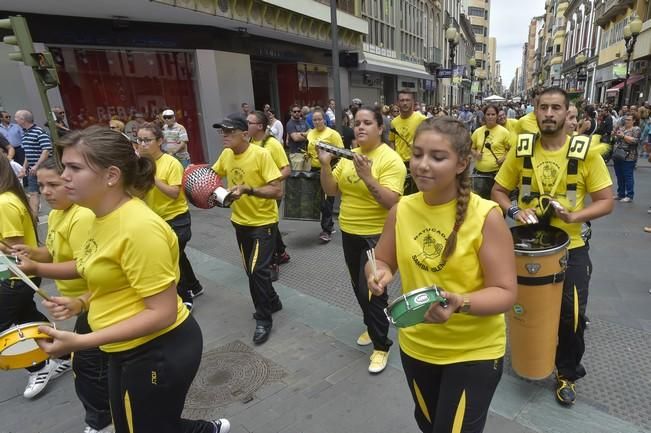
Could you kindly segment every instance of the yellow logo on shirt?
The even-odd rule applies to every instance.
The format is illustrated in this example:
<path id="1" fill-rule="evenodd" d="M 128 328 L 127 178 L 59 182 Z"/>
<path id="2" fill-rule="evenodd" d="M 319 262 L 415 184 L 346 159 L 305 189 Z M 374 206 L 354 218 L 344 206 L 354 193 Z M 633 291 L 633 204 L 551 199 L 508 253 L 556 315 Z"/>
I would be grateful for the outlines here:
<path id="1" fill-rule="evenodd" d="M 420 269 L 432 272 L 438 272 L 445 266 L 445 262 L 441 258 L 447 239 L 447 235 L 434 228 L 426 228 L 416 235 L 414 239 L 420 246 L 421 251 L 417 254 L 412 255 L 412 260 Z"/>

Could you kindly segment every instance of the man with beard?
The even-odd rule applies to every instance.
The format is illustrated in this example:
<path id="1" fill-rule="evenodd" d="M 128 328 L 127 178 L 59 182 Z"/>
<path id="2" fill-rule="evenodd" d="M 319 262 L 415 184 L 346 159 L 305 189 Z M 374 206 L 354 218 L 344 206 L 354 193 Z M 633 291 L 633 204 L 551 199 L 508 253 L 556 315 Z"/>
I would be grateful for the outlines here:
<path id="1" fill-rule="evenodd" d="M 404 191 L 404 196 L 418 191 L 417 188 L 411 177 L 409 170 L 409 164 L 412 154 L 412 146 L 416 130 L 420 124 L 427 117 L 418 111 L 414 111 L 414 96 L 411 92 L 401 91 L 398 95 L 398 103 L 400 111 L 400 115 L 392 119 L 389 137 L 389 144 L 401 157 L 407 168 L 408 173 L 405 184 Z"/>
<path id="2" fill-rule="evenodd" d="M 605 164 L 597 149 L 590 149 L 589 137 L 580 135 L 571 137 L 566 134 L 565 125 L 569 104 L 567 93 L 559 87 L 546 88 L 538 97 L 535 112 L 539 134 L 525 133 L 518 136 L 515 152 L 510 152 L 496 176 L 491 198 L 498 203 L 505 213 L 519 224 L 533 224 L 540 220 L 565 231 L 570 236 L 569 255 L 565 275 L 556 356 L 557 379 L 556 398 L 561 405 L 571 405 L 576 401 L 575 381 L 587 374 L 581 362 L 585 347 L 583 335 L 589 283 L 592 267 L 588 251 L 589 245 L 581 236 L 582 223 L 607 215 L 613 210 L 613 204 L 611 187 L 612 182 Z M 520 191 L 517 205 L 512 205 L 509 195 L 517 187 Z M 592 200 L 585 203 L 587 194 Z"/>

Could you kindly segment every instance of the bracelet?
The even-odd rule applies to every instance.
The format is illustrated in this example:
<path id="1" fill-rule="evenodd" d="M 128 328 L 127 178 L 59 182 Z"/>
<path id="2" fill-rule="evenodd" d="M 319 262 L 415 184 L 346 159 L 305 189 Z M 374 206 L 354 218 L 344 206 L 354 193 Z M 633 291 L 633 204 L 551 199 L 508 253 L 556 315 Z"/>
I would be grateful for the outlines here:
<path id="1" fill-rule="evenodd" d="M 86 302 L 80 297 L 77 297 L 79 298 L 75 298 L 81 303 L 81 309 L 80 313 L 82 313 L 88 311 L 88 306 Z"/>
<path id="2" fill-rule="evenodd" d="M 248 195 L 253 196 L 255 196 L 255 188 L 251 187 L 250 186 L 250 190 L 248 194 Z"/>
<path id="3" fill-rule="evenodd" d="M 512 219 L 515 219 L 516 215 L 520 212 L 520 208 L 516 205 L 512 205 L 514 206 L 509 207 L 507 211 L 507 215 Z"/>

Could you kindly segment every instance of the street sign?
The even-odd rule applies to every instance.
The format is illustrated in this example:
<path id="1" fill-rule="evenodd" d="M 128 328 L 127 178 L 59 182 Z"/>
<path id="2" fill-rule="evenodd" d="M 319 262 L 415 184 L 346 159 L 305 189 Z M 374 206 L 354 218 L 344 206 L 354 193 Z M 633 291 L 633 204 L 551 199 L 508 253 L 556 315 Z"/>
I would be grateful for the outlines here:
<path id="1" fill-rule="evenodd" d="M 436 74 L 437 78 L 448 78 L 452 77 L 452 69 L 448 69 L 438 69 Z"/>

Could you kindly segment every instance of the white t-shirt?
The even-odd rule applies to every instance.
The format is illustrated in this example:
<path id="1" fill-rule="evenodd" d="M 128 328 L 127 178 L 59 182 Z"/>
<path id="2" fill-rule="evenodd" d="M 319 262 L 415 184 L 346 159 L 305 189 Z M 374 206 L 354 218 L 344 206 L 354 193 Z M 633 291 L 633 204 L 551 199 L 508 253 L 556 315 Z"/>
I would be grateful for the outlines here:
<path id="1" fill-rule="evenodd" d="M 23 166 L 12 160 L 10 160 L 10 164 L 15 174 L 18 178 L 20 178 L 24 177 L 24 171 Z"/>
<path id="2" fill-rule="evenodd" d="M 272 134 L 279 142 L 283 143 L 284 128 L 281 122 L 277 119 L 276 119 L 273 124 L 272 124 L 270 129 Z"/>

